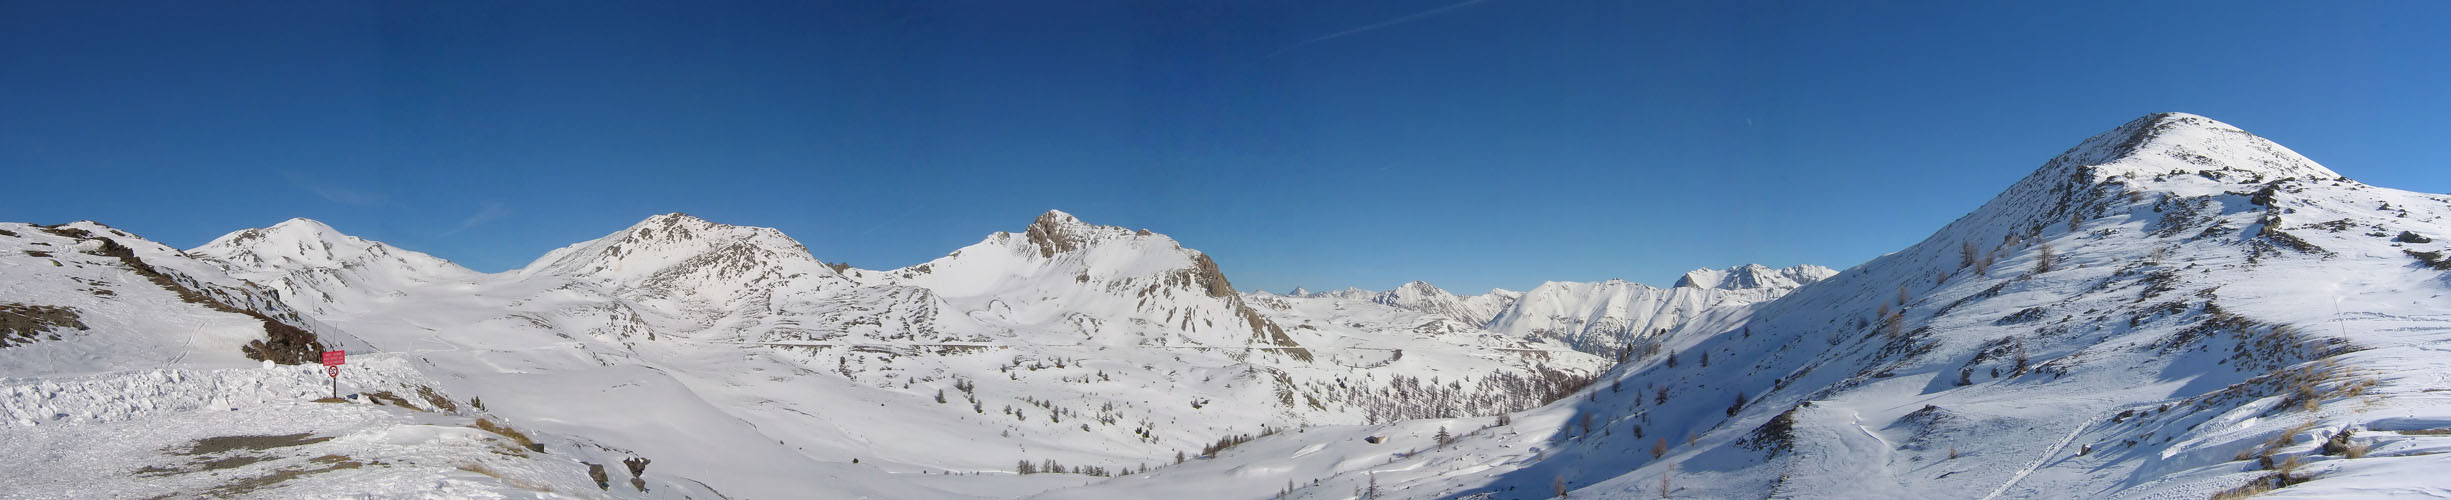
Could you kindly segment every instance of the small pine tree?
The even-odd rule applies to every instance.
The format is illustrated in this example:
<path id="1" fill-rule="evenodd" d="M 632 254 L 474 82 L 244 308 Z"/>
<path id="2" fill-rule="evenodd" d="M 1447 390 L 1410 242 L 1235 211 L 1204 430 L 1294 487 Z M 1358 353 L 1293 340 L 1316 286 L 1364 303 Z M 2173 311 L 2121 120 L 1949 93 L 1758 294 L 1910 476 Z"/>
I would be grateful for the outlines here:
<path id="1" fill-rule="evenodd" d="M 2057 259 L 2055 251 L 2049 244 L 2046 243 L 2039 246 L 2034 273 L 2039 274 L 2048 272 L 2053 269 Z"/>
<path id="2" fill-rule="evenodd" d="M 1674 473 L 1675 468 L 1672 464 L 1667 470 L 1662 473 L 1659 492 L 1662 499 L 1669 498 L 1672 491 L 1670 480 L 1670 476 Z"/>
<path id="3" fill-rule="evenodd" d="M 934 398 L 937 403 L 942 404 L 947 403 L 947 399 L 943 390 L 939 389 L 936 393 Z"/>
<path id="4" fill-rule="evenodd" d="M 1552 490 L 1556 498 L 1568 498 L 1570 491 L 1562 475 L 1553 478 L 1552 486 Z"/>
<path id="5" fill-rule="evenodd" d="M 1746 402 L 1746 395 L 1741 391 L 1736 394 L 1735 402 L 1726 411 L 1727 416 L 1733 417 L 1739 413 L 1743 408 Z"/>
<path id="6" fill-rule="evenodd" d="M 1707 368 L 1710 363 L 1709 358 L 1710 360 L 1707 350 L 1700 355 L 1699 360 L 1699 366 Z"/>
<path id="7" fill-rule="evenodd" d="M 1655 459 L 1662 457 L 1668 451 L 1668 443 L 1664 436 L 1656 441 L 1654 445 L 1650 450 L 1651 456 Z"/>
<path id="8" fill-rule="evenodd" d="M 1440 445 L 1446 445 L 1451 443 L 1454 438 L 1443 425 L 1439 428 L 1434 436 L 1434 440 Z"/>
<path id="9" fill-rule="evenodd" d="M 2019 342 L 2014 358 L 2015 366 L 2011 376 L 2020 376 L 2028 371 L 2030 360 L 2028 352 L 2023 344 Z"/>
<path id="10" fill-rule="evenodd" d="M 1666 366 L 1670 368 L 1674 368 L 1678 366 L 1678 357 L 1676 353 L 1670 352 L 1666 361 Z"/>

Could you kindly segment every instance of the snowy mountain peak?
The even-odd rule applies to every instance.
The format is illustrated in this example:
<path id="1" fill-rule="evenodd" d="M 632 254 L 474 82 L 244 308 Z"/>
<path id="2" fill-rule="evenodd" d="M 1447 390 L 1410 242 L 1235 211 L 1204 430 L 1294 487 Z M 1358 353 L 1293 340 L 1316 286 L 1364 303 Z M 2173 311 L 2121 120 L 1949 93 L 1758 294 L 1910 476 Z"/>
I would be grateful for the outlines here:
<path id="1" fill-rule="evenodd" d="M 1684 274 L 1673 286 L 1679 288 L 1747 289 L 1762 288 L 1790 289 L 1802 286 L 1835 275 L 1836 271 L 1822 266 L 1802 265 L 1785 268 L 1773 268 L 1758 264 L 1750 264 L 1726 269 L 1697 269 Z"/>
<path id="2" fill-rule="evenodd" d="M 763 265 L 780 265 L 792 267 L 788 272 L 833 275 L 797 241 L 772 228 L 730 225 L 712 222 L 682 213 L 669 213 L 650 217 L 605 237 L 551 251 L 520 271 L 523 276 L 543 274 L 596 277 L 627 281 L 715 266 L 731 269 L 726 274 L 738 274 Z"/>
<path id="3" fill-rule="evenodd" d="M 2267 181 L 2285 178 L 2332 179 L 2340 175 L 2278 144 L 2237 127 L 2198 115 L 2170 112 L 2147 115 L 2087 139 L 2048 163 L 2045 170 L 2084 169 L 2070 174 L 2090 171 L 2096 179 L 2125 175 L 2148 176 L 2178 172 L 2224 172 Z"/>
<path id="4" fill-rule="evenodd" d="M 302 217 L 295 217 L 266 228 L 275 231 L 289 231 L 302 230 L 336 234 L 339 232 L 326 224 L 316 220 Z"/>
<path id="5" fill-rule="evenodd" d="M 268 271 L 275 268 L 292 270 L 307 269 L 376 269 L 406 277 L 433 278 L 474 274 L 474 272 L 442 259 L 345 234 L 322 222 L 305 218 L 292 218 L 269 227 L 246 229 L 227 234 L 187 252 L 193 255 L 232 268 L 233 272 L 244 275 L 251 271 Z"/>
<path id="6" fill-rule="evenodd" d="M 1049 210 L 1019 232 L 998 232 L 975 244 L 929 262 L 883 273 L 895 279 L 935 289 L 939 293 L 961 297 L 1001 287 L 1041 281 L 1079 283 L 1187 272 L 1205 277 L 1213 274 L 1214 264 L 1198 251 L 1186 249 L 1169 237 L 1145 230 L 1090 224 L 1062 211 Z M 1210 283 L 1222 283 L 1222 279 L 1198 279 L 1202 294 L 1210 294 Z"/>

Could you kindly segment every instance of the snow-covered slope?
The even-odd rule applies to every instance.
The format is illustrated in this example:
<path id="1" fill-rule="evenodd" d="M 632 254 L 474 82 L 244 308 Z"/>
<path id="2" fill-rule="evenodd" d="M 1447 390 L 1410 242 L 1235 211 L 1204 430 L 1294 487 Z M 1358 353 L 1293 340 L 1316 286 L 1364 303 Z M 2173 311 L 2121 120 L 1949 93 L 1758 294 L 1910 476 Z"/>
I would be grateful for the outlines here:
<path id="1" fill-rule="evenodd" d="M 677 475 L 654 474 L 620 490 L 600 489 L 588 475 L 589 463 L 619 469 L 628 452 L 586 439 L 513 423 L 439 387 L 405 356 L 371 353 L 372 344 L 289 307 L 281 298 L 312 287 L 289 287 L 277 292 L 231 277 L 212 262 L 100 224 L 80 222 L 50 227 L 0 222 L 0 298 L 0 327 L 0 423 L 0 463 L 14 474 L 0 489 L 4 498 L 54 498 L 415 495 L 450 497 L 518 497 L 553 491 L 626 497 L 708 497 L 713 491 Z M 269 274 L 268 284 L 315 283 L 351 289 L 396 278 L 450 273 L 450 268 L 385 267 L 384 248 L 337 235 L 308 220 L 249 236 L 285 243 L 287 252 L 222 254 L 234 260 L 291 265 L 311 258 L 334 273 Z M 331 379 L 314 362 L 325 347 L 353 351 L 344 379 L 348 390 L 367 397 L 328 401 Z"/>
<path id="2" fill-rule="evenodd" d="M 1639 355 L 1575 397 L 1515 416 L 1510 426 L 1488 418 L 1421 421 L 1254 442 L 1215 461 L 1156 472 L 1147 480 L 1049 494 L 1069 498 L 1161 497 L 1193 494 L 1341 498 L 1370 490 L 1398 498 L 1672 497 L 1677 498 L 2199 498 L 2264 491 L 2315 497 L 2442 496 L 2451 485 L 2428 471 L 2451 465 L 2451 401 L 2442 400 L 2451 338 L 2451 247 L 2451 196 L 2396 191 L 2348 181 L 2276 144 L 2201 116 L 2159 113 L 2090 138 L 1922 242 L 1753 307 L 1715 310 L 1672 328 L 1653 355 Z M 1430 435 L 1440 427 L 1462 436 L 1442 447 Z"/>
<path id="3" fill-rule="evenodd" d="M 327 345 L 346 345 L 351 339 L 295 312 L 266 291 L 173 249 L 91 221 L 49 226 L 0 222 L 0 287 L 0 359 L 0 376 L 27 376 L 165 367 L 184 364 L 203 366 L 243 366 L 261 360 L 299 364 Z"/>

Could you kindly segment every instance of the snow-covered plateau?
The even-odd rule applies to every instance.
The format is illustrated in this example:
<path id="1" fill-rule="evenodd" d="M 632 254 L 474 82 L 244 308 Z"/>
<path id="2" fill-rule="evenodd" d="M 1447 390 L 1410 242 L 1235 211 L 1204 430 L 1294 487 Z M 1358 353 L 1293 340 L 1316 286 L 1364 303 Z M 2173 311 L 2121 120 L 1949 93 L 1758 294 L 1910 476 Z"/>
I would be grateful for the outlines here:
<path id="1" fill-rule="evenodd" d="M 922 264 L 878 271 L 825 262 L 783 232 L 668 214 L 548 253 L 523 268 L 486 274 L 299 218 L 179 250 L 94 222 L 0 225 L 0 463 L 13 473 L 0 498 L 356 497 L 509 498 L 2024 498 L 2451 497 L 2451 324 L 2451 197 L 2361 185 L 2257 135 L 2197 115 L 2151 114 L 2084 141 L 1919 243 L 1848 269 L 1748 266 L 1690 271 L 1666 289 L 1622 281 L 1562 282 L 1462 296 L 1419 281 L 1384 291 L 1237 291 L 1219 262 L 1160 233 L 1092 224 L 1057 211 Z M 336 381 L 315 363 L 326 349 L 350 353 Z"/>

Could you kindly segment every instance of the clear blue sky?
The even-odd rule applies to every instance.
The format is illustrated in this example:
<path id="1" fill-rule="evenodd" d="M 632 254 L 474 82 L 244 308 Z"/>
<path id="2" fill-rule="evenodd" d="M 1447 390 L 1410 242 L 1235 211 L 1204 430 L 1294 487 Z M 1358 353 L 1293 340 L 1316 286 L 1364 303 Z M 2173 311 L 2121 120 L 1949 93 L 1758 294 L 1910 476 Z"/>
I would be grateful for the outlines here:
<path id="1" fill-rule="evenodd" d="M 607 234 L 654 213 L 683 211 L 721 222 L 782 228 L 824 259 L 878 269 L 919 263 L 1059 208 L 1096 223 L 1154 229 L 1214 255 L 1240 289 L 1388 287 L 1419 278 L 1457 291 L 1615 278 L 1664 285 L 1685 269 L 1750 263 L 1849 266 L 1915 242 L 2082 138 L 2152 111 L 2196 112 L 2261 133 L 2363 182 L 2418 191 L 2451 192 L 2451 2 L 1847 2 L 1315 1 L 805 2 L 6 2 L 0 4 L 0 220 L 51 223 L 91 218 L 184 248 L 229 231 L 301 217 L 492 272 L 517 267 L 550 249 Z"/>

